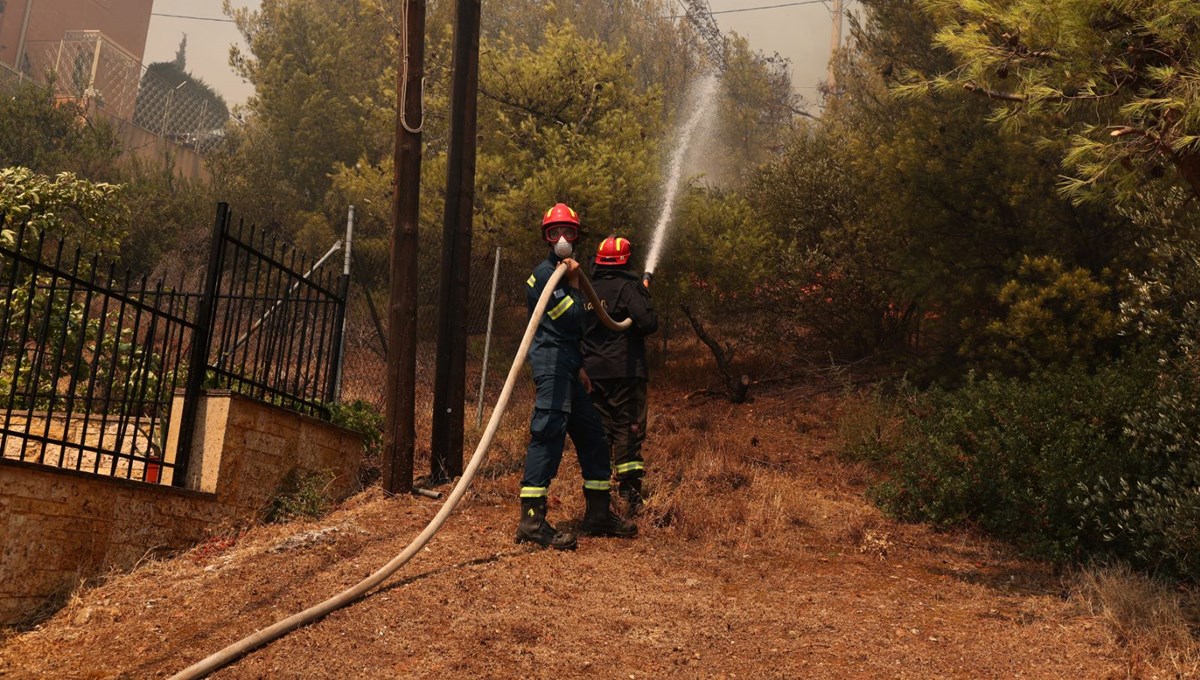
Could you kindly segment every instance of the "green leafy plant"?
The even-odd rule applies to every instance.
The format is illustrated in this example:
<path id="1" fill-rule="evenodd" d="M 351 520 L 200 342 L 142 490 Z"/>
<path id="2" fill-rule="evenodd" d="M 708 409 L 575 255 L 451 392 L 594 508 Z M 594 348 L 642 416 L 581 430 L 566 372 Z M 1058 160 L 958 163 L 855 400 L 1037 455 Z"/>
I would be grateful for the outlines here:
<path id="1" fill-rule="evenodd" d="M 330 421 L 334 424 L 362 435 L 364 443 L 364 455 L 369 458 L 378 458 L 381 454 L 383 439 L 384 416 L 372 403 L 360 399 L 350 402 L 340 402 L 329 405 Z"/>
<path id="2" fill-rule="evenodd" d="M 332 503 L 329 493 L 329 487 L 334 478 L 333 474 L 327 471 L 317 471 L 294 467 L 282 480 L 264 514 L 264 521 L 272 523 L 285 522 L 297 519 L 316 519 L 327 513 Z"/>
<path id="3" fill-rule="evenodd" d="M 122 185 L 89 181 L 66 171 L 51 178 L 24 167 L 0 168 L 0 227 L 3 231 L 3 239 L 13 247 L 29 248 L 35 245 L 40 235 L 63 238 L 82 248 L 85 253 L 103 255 L 115 253 L 120 245 L 125 207 L 119 200 Z M 16 233 L 24 228 L 24 243 L 15 243 Z"/>
<path id="4" fill-rule="evenodd" d="M 1138 478 L 1151 463 L 1145 456 L 1131 453 L 1125 432 L 1128 415 L 1152 393 L 1157 380 L 1152 364 L 1146 365 L 1113 365 L 1092 374 L 1080 366 L 1039 372 L 1027 379 L 991 377 L 970 380 L 962 388 L 951 391 L 934 389 L 904 403 L 904 423 L 900 443 L 858 450 L 859 457 L 876 462 L 886 478 L 871 490 L 872 497 L 884 508 L 898 517 L 946 526 L 972 524 L 1014 542 L 1033 553 L 1056 558 L 1074 558 L 1091 551 L 1105 551 L 1099 536 L 1080 533 L 1079 507 L 1087 487 L 1103 479 Z"/>
<path id="5" fill-rule="evenodd" d="M 1056 257 L 1026 257 L 1017 271 L 1017 277 L 1004 284 L 996 297 L 1002 309 L 997 318 L 987 323 L 979 337 L 971 338 L 962 350 L 964 355 L 982 358 L 1003 372 L 1024 373 L 1036 368 L 1056 365 L 1063 366 L 1075 361 L 1095 362 L 1104 359 L 1115 346 L 1119 330 L 1117 295 L 1112 286 L 1104 283 L 1082 268 L 1068 269 Z"/>

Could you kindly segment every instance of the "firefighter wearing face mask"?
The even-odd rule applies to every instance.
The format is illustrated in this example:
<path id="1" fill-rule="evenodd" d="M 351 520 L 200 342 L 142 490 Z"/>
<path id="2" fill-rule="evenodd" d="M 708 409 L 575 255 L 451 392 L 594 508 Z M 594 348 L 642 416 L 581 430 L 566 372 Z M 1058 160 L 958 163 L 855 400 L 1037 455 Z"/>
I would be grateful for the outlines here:
<path id="1" fill-rule="evenodd" d="M 595 313 L 589 313 L 583 346 L 585 368 L 593 384 L 593 403 L 601 414 L 612 448 L 612 463 L 615 470 L 619 494 L 629 516 L 636 515 L 643 503 L 642 479 L 646 471 L 641 450 L 647 425 L 647 371 L 644 337 L 658 330 L 658 321 L 648 290 L 638 275 L 630 270 L 631 246 L 629 239 L 611 235 L 600 244 L 594 263 L 593 286 L 607 313 L 616 321 L 633 320 L 627 331 L 614 331 L 601 324 Z"/>
<path id="2" fill-rule="evenodd" d="M 579 288 L 579 264 L 571 258 L 581 228 L 577 213 L 568 206 L 559 202 L 543 215 L 542 234 L 551 251 L 527 279 L 527 308 L 530 314 L 559 262 L 565 262 L 569 270 L 553 292 L 546 311 L 537 328 L 528 356 L 536 389 L 536 395 L 520 493 L 521 519 L 516 532 L 517 543 L 530 542 L 545 548 L 574 549 L 577 540 L 573 533 L 559 531 L 546 520 L 548 491 L 559 467 L 567 435 L 575 446 L 582 475 L 586 509 L 578 530 L 582 535 L 632 537 L 637 534 L 637 526 L 612 512 L 609 452 L 603 424 L 589 396 L 592 384 L 583 368 L 583 357 L 580 345 L 584 333 L 585 307 Z"/>

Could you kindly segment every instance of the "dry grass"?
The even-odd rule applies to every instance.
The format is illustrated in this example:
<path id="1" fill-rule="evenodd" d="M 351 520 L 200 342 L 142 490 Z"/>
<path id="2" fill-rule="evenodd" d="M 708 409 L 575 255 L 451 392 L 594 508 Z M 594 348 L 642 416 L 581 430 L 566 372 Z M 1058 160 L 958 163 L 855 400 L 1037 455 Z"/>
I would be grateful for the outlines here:
<path id="1" fill-rule="evenodd" d="M 861 499 L 862 471 L 830 455 L 832 401 L 766 398 L 735 408 L 716 399 L 686 402 L 681 389 L 656 387 L 647 453 L 651 496 L 638 540 L 591 539 L 570 554 L 512 547 L 516 494 L 527 435 L 528 402 L 513 403 L 483 473 L 448 526 L 397 579 L 358 603 L 247 657 L 218 677 L 505 677 L 520 673 L 549 677 L 701 677 L 898 677 L 898 669 L 919 669 L 917 677 L 1106 677 L 1121 662 L 1099 624 L 1061 597 L 1058 582 L 1012 581 L 1026 566 L 974 539 L 935 534 L 891 523 Z M 396 554 L 426 523 L 439 504 L 422 498 L 389 498 L 376 486 L 348 500 L 320 521 L 261 526 L 216 538 L 177 559 L 154 561 L 85 591 L 36 631 L 5 640 L 0 652 L 0 677 L 161 677 L 245 634 L 344 589 Z M 551 494 L 555 521 L 573 518 L 583 509 L 573 453 L 569 451 Z M 478 435 L 467 432 L 469 450 Z"/>
<path id="2" fill-rule="evenodd" d="M 651 496 L 643 521 L 680 533 L 685 539 L 732 549 L 748 547 L 783 549 L 796 542 L 797 533 L 805 533 L 808 544 L 816 534 L 822 543 L 872 543 L 871 553 L 887 553 L 887 532 L 880 529 L 882 515 L 857 499 L 857 490 L 866 476 L 855 465 L 840 465 L 835 482 L 826 486 L 797 482 L 811 465 L 822 465 L 827 452 L 804 441 L 827 434 L 830 418 L 826 415 L 828 402 L 802 412 L 761 403 L 734 407 L 714 399 L 702 406 L 676 400 L 659 411 L 649 427 L 651 440 L 647 447 Z"/>
<path id="3" fill-rule="evenodd" d="M 1077 576 L 1070 601 L 1050 568 L 1014 559 L 1006 549 L 968 535 L 948 535 L 892 522 L 861 498 L 869 476 L 865 466 L 835 457 L 834 413 L 861 407 L 863 432 L 887 438 L 888 422 L 871 420 L 870 403 L 764 393 L 755 403 L 733 406 L 717 398 L 685 399 L 698 388 L 714 384 L 707 350 L 672 343 L 670 386 L 653 385 L 647 456 L 649 499 L 637 541 L 590 540 L 573 553 L 529 552 L 511 545 L 532 394 L 520 391 L 512 401 L 484 466 L 452 522 L 400 578 L 356 605 L 247 658 L 220 677 L 270 677 L 294 663 L 298 674 L 356 677 L 500 677 L 537 667 L 545 676 L 580 677 L 590 668 L 622 671 L 607 676 L 897 677 L 898 668 L 921 669 L 919 677 L 1044 677 L 1195 676 L 1199 657 L 1189 632 L 1188 597 L 1126 572 L 1094 570 Z M 0 674 L 23 678 L 80 675 L 142 677 L 163 673 L 349 585 L 393 556 L 427 521 L 437 504 L 426 499 L 391 498 L 373 486 L 320 519 L 222 533 L 177 559 L 155 561 L 76 594 L 41 630 L 14 638 L 0 637 Z M 551 495 L 553 521 L 569 520 L 583 511 L 574 453 L 569 447 Z M 427 472 L 432 396 L 422 387 L 417 418 L 417 475 Z M 464 454 L 469 456 L 479 436 L 470 406 Z"/>
<path id="4" fill-rule="evenodd" d="M 1081 603 L 1091 614 L 1100 618 L 1112 635 L 1114 643 L 1128 650 L 1131 666 L 1146 668 L 1150 673 L 1165 672 L 1174 677 L 1200 677 L 1200 645 L 1195 636 L 1197 605 L 1196 593 L 1180 589 L 1135 572 L 1125 566 L 1105 566 L 1085 569 L 1072 576 L 1070 589 L 1073 599 Z"/>

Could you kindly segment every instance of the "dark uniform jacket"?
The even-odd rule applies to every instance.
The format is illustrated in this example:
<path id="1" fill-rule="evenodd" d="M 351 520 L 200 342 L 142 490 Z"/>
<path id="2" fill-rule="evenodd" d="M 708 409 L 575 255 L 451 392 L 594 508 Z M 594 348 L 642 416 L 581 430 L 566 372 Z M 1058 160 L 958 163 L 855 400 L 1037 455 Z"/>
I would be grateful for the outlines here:
<path id="1" fill-rule="evenodd" d="M 567 285 L 565 275 L 552 294 L 534 337 L 528 356 L 534 379 L 549 376 L 576 376 L 583 363 L 580 344 L 585 328 L 585 313 L 583 300 L 579 291 Z M 552 251 L 547 258 L 538 265 L 527 281 L 527 312 L 531 314 L 547 282 L 561 260 Z"/>
<path id="2" fill-rule="evenodd" d="M 594 289 L 609 315 L 617 322 L 632 318 L 633 325 L 627 332 L 612 331 L 602 324 L 588 303 L 587 328 L 583 344 L 586 371 L 591 379 L 626 378 L 647 378 L 644 336 L 657 331 L 658 319 L 652 305 L 649 293 L 636 273 L 613 267 L 597 266 L 592 281 Z"/>

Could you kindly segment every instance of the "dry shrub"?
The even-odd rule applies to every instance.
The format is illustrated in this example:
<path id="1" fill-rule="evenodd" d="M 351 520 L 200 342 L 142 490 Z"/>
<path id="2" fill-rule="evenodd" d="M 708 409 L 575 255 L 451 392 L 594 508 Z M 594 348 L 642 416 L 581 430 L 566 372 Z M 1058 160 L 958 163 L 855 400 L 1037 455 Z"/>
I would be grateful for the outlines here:
<path id="1" fill-rule="evenodd" d="M 721 484 L 721 480 L 734 476 L 745 477 L 750 470 L 726 451 L 721 444 L 708 439 L 698 432 L 682 431 L 655 441 L 655 452 L 663 452 L 655 458 L 656 482 L 649 490 L 652 494 L 651 502 L 646 506 L 646 521 L 663 526 L 671 526 L 690 540 L 711 539 L 722 525 L 741 522 L 744 515 L 744 494 L 729 494 L 728 485 Z"/>
<path id="2" fill-rule="evenodd" d="M 655 444 L 655 450 L 664 452 L 655 458 L 655 486 L 650 489 L 652 496 L 646 508 L 645 521 L 672 528 L 688 540 L 703 540 L 730 546 L 771 543 L 786 536 L 788 530 L 807 525 L 805 506 L 809 502 L 793 478 L 770 469 L 759 469 L 746 459 L 741 447 L 712 436 L 711 432 L 684 431 L 660 437 Z"/>
<path id="3" fill-rule="evenodd" d="M 837 422 L 835 450 L 853 459 L 880 460 L 900 446 L 903 433 L 903 420 L 896 400 L 885 395 L 879 387 L 846 396 L 840 407 Z"/>
<path id="4" fill-rule="evenodd" d="M 824 528 L 824 533 L 829 540 L 857 546 L 870 542 L 870 536 L 886 535 L 889 524 L 880 512 L 874 508 L 848 500 L 821 499 L 812 506 L 814 513 L 819 513 L 820 523 Z"/>
<path id="5" fill-rule="evenodd" d="M 799 487 L 793 477 L 770 471 L 760 470 L 755 473 L 751 485 L 753 493 L 747 495 L 747 506 L 748 524 L 742 528 L 744 540 L 768 540 L 785 537 L 789 531 L 811 525 L 807 512 L 810 491 Z"/>
<path id="6" fill-rule="evenodd" d="M 1132 660 L 1153 669 L 1168 672 L 1174 677 L 1196 677 L 1200 672 L 1200 646 L 1193 634 L 1197 602 L 1194 595 L 1120 565 L 1088 568 L 1074 575 L 1071 586 L 1072 596 L 1105 622 L 1117 644 L 1129 650 Z"/>
<path id="7" fill-rule="evenodd" d="M 680 430 L 681 426 L 679 419 L 675 414 L 667 412 L 660 412 L 652 410 L 649 415 L 648 427 L 649 431 L 655 433 L 655 436 L 661 436 L 675 433 Z"/>

